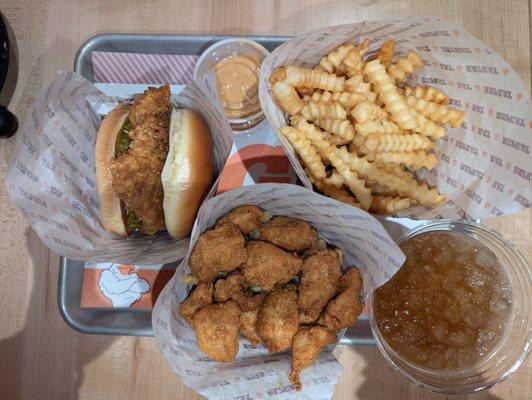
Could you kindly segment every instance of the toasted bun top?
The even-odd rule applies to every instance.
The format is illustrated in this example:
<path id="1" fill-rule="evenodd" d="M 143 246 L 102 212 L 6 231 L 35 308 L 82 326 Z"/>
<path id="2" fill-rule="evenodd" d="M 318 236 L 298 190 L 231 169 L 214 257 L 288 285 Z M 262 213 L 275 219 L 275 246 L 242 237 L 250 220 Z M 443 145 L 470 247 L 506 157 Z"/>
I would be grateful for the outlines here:
<path id="1" fill-rule="evenodd" d="M 100 200 L 101 220 L 104 227 L 107 231 L 124 236 L 127 234 L 120 200 L 112 188 L 112 177 L 110 165 L 115 156 L 115 146 L 117 138 L 121 128 L 129 114 L 131 107 L 127 105 L 119 105 L 104 118 L 98 132 L 96 141 L 95 154 L 96 172 L 97 184 Z"/>
<path id="2" fill-rule="evenodd" d="M 166 227 L 170 235 L 174 237 L 183 237 L 190 233 L 198 209 L 211 186 L 214 172 L 214 161 L 212 137 L 209 128 L 199 113 L 190 109 L 173 109 L 171 117 L 168 155 L 161 176 L 164 192 L 163 208 L 164 210 Z"/>

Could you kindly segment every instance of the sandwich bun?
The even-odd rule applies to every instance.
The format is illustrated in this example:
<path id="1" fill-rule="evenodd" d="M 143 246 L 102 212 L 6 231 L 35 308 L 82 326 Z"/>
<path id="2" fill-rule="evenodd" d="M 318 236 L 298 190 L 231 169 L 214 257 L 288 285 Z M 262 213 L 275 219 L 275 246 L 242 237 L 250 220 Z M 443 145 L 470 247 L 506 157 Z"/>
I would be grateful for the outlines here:
<path id="1" fill-rule="evenodd" d="M 99 129 L 97 135 L 95 151 L 96 174 L 98 191 L 100 199 L 100 208 L 102 225 L 108 231 L 123 236 L 127 236 L 127 230 L 124 221 L 125 217 L 123 208 L 120 200 L 113 189 L 112 184 L 111 162 L 115 157 L 115 146 L 118 135 L 131 109 L 130 105 L 120 105 L 105 116 Z"/>
<path id="2" fill-rule="evenodd" d="M 214 159 L 212 138 L 208 126 L 199 113 L 190 109 L 174 108 L 171 115 L 169 135 L 169 150 L 161 177 L 164 193 L 163 206 L 166 228 L 170 235 L 177 238 L 187 236 L 191 231 L 198 209 L 211 186 L 214 173 Z"/>

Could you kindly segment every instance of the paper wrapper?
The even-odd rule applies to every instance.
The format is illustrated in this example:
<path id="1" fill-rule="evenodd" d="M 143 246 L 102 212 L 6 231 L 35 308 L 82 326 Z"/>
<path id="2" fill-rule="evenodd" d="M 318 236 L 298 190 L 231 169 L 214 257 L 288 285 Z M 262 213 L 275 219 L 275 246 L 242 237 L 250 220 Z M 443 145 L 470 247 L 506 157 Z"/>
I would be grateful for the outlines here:
<path id="1" fill-rule="evenodd" d="M 293 39 L 276 48 L 262 64 L 260 83 L 260 101 L 266 117 L 282 143 L 297 174 L 306 187 L 312 187 L 287 141 L 278 130 L 286 124 L 285 117 L 273 100 L 268 79 L 273 69 L 282 65 L 315 66 L 323 56 L 345 42 L 352 41 L 356 43 L 365 38 L 370 39 L 369 53 L 376 51 L 385 40 L 396 39 L 398 54 L 405 55 L 408 50 L 414 50 L 424 59 L 426 66 L 415 73 L 408 83 L 434 86 L 442 90 L 452 98 L 452 105 L 468 113 L 463 127 L 448 130 L 448 136 L 437 145 L 436 151 L 439 161 L 438 166 L 430 173 L 426 171 L 419 175 L 448 196 L 447 204 L 436 207 L 415 207 L 399 215 L 423 219 L 442 218 L 471 219 L 514 212 L 529 207 L 532 199 L 532 128 L 530 98 L 523 83 L 508 63 L 478 40 L 453 23 L 436 18 L 412 17 L 390 21 L 372 21 L 319 29 Z"/>
<path id="2" fill-rule="evenodd" d="M 97 190 L 94 153 L 97 132 L 102 118 L 117 104 L 117 100 L 106 95 L 81 76 L 71 72 L 61 72 L 47 89 L 41 91 L 28 113 L 24 124 L 18 135 L 15 150 L 9 165 L 5 181 L 9 195 L 46 246 L 62 256 L 95 262 L 111 260 L 124 263 L 164 263 L 182 259 L 188 248 L 190 238 L 173 239 L 165 232 L 152 237 L 133 236 L 125 239 L 105 231 L 100 220 L 100 202 Z M 221 171 L 228 157 L 232 143 L 232 132 L 215 95 L 215 90 L 207 81 L 191 84 L 171 100 L 176 104 L 197 110 L 208 123 L 213 139 L 215 154 L 216 176 Z"/>
<path id="3" fill-rule="evenodd" d="M 253 348 L 245 339 L 241 338 L 239 351 L 236 361 L 229 363 L 214 362 L 201 353 L 196 343 L 195 334 L 178 312 L 178 303 L 185 299 L 190 289 L 182 283 L 183 274 L 190 272 L 188 260 L 194 244 L 200 233 L 213 226 L 220 217 L 239 205 L 254 204 L 277 215 L 293 216 L 309 221 L 317 230 L 319 235 L 332 245 L 342 248 L 345 252 L 345 265 L 360 267 L 365 295 L 388 280 L 404 262 L 404 255 L 377 220 L 365 212 L 320 195 L 302 187 L 289 184 L 261 184 L 247 186 L 224 193 L 205 202 L 200 210 L 191 235 L 191 245 L 187 255 L 171 280 L 160 294 L 152 314 L 152 323 L 157 344 L 175 372 L 180 376 L 184 383 L 210 399 L 262 399 L 273 398 L 296 399 L 330 399 L 342 368 L 331 353 L 332 347 L 324 350 L 313 365 L 302 372 L 303 391 L 297 393 L 288 378 L 290 367 L 290 352 L 270 355 L 264 347 Z"/>

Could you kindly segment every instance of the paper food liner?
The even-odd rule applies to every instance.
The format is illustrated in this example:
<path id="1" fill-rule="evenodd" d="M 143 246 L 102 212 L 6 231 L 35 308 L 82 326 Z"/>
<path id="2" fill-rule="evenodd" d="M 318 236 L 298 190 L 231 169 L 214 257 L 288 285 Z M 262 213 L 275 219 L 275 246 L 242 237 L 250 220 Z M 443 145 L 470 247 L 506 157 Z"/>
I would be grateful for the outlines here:
<path id="1" fill-rule="evenodd" d="M 303 187 L 289 184 L 259 184 L 244 187 L 227 192 L 206 201 L 201 208 L 192 232 L 190 249 L 173 277 L 158 297 L 152 316 L 152 323 L 157 344 L 175 372 L 180 376 L 184 383 L 210 399 L 263 399 L 268 398 L 303 399 L 330 399 L 341 370 L 340 366 L 332 354 L 333 345 L 322 352 L 314 364 L 302 372 L 303 391 L 297 393 L 288 378 L 290 370 L 290 352 L 270 355 L 264 346 L 253 348 L 246 339 L 240 338 L 239 352 L 235 361 L 230 363 L 214 362 L 203 354 L 197 346 L 194 332 L 178 312 L 178 304 L 187 297 L 190 287 L 182 283 L 183 274 L 190 272 L 188 260 L 193 247 L 200 233 L 213 226 L 220 217 L 236 207 L 245 204 L 254 204 L 277 215 L 293 216 L 309 221 L 317 230 L 320 237 L 345 251 L 345 265 L 360 267 L 366 295 L 389 279 L 404 262 L 404 255 L 377 220 L 367 213 L 308 190 Z"/>
<path id="2" fill-rule="evenodd" d="M 188 249 L 189 238 L 173 239 L 165 231 L 151 238 L 139 235 L 123 238 L 105 231 L 100 220 L 100 202 L 97 190 L 94 151 L 97 132 L 103 117 L 116 106 L 118 99 L 109 97 L 79 75 L 71 72 L 61 72 L 47 89 L 41 91 L 28 112 L 24 125 L 18 134 L 16 146 L 5 179 L 7 190 L 12 200 L 47 247 L 65 257 L 96 262 L 111 260 L 124 263 L 163 263 L 175 261 L 183 257 Z M 220 173 L 231 149 L 233 137 L 231 129 L 211 85 L 207 80 L 189 85 L 177 96 L 172 96 L 172 103 L 198 111 L 209 125 L 214 145 L 216 176 Z"/>
<path id="3" fill-rule="evenodd" d="M 285 65 L 295 65 L 312 68 L 322 57 L 343 43 L 350 41 L 357 43 L 366 37 L 370 40 L 369 53 L 376 51 L 385 40 L 394 39 L 397 43 L 397 53 L 403 56 L 410 50 L 416 51 L 425 61 L 425 67 L 416 71 L 409 84 L 431 85 L 440 89 L 450 96 L 452 106 L 466 111 L 467 117 L 462 127 L 454 129 L 447 127 L 448 136 L 437 145 L 438 166 L 431 172 L 425 171 L 417 175 L 449 196 L 447 203 L 437 207 L 415 207 L 398 214 L 407 217 L 425 219 L 439 218 L 472 219 L 515 212 L 529 207 L 532 199 L 532 129 L 530 96 L 521 80 L 508 63 L 477 39 L 453 23 L 436 18 L 413 17 L 388 21 L 372 21 L 319 29 L 293 39 L 276 48 L 262 63 L 260 82 L 260 101 L 266 117 L 284 147 L 297 174 L 306 187 L 312 187 L 289 143 L 280 133 L 280 127 L 287 124 L 283 111 L 275 105 L 268 80 L 273 69 Z"/>

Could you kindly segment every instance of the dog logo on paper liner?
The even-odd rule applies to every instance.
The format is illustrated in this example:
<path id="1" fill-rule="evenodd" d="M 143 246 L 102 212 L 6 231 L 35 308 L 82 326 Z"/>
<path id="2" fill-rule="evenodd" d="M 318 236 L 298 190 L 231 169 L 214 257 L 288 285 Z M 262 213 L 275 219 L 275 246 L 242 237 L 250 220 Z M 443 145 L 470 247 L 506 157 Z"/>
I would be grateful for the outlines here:
<path id="1" fill-rule="evenodd" d="M 140 299 L 142 295 L 150 290 L 149 282 L 139 277 L 138 273 L 132 272 L 136 269 L 134 265 L 122 265 L 115 263 L 111 263 L 109 267 L 101 271 L 99 282 L 99 288 L 103 295 L 112 302 L 113 307 L 129 307 Z"/>

